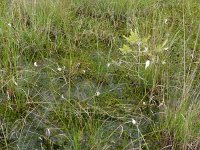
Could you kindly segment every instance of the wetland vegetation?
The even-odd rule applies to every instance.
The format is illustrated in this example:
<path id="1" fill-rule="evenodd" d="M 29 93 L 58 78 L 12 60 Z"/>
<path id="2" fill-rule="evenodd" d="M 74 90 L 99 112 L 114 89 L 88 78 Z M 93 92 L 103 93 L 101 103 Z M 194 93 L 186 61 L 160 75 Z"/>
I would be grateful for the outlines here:
<path id="1" fill-rule="evenodd" d="M 167 150 L 196 150 L 200 149 L 200 64 L 200 2 L 195 0 L 72 0 L 0 0 L 0 149 L 15 150 L 37 149 L 46 150 L 118 150 L 128 150 L 135 149 L 154 150 L 158 149 Z"/>

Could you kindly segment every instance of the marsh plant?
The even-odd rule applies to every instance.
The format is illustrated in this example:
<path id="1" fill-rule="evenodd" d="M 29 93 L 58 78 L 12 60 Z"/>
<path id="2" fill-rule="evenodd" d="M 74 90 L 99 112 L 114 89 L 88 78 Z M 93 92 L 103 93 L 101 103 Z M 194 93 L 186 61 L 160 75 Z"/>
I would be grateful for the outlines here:
<path id="1" fill-rule="evenodd" d="M 156 84 L 161 80 L 163 71 L 166 71 L 167 68 L 166 65 L 168 58 L 169 52 L 168 54 L 169 47 L 167 47 L 168 41 L 168 39 L 164 40 L 163 43 L 152 43 L 152 40 L 150 34 L 145 37 L 141 37 L 141 35 L 139 35 L 138 31 L 135 30 L 134 33 L 131 29 L 130 35 L 128 37 L 124 36 L 126 44 L 125 43 L 121 49 L 120 47 L 120 50 L 123 56 L 122 59 L 124 63 L 124 65 L 127 69 L 130 76 L 135 77 L 137 78 L 147 86 L 148 85 L 153 87 L 151 88 L 155 88 Z"/>

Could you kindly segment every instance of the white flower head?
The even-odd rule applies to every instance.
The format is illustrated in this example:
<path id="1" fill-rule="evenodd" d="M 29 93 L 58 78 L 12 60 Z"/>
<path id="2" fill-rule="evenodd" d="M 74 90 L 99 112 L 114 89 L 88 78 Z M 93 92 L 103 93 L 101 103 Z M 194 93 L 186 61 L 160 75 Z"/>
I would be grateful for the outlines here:
<path id="1" fill-rule="evenodd" d="M 149 61 L 151 60 L 147 60 L 145 63 L 145 69 L 147 69 L 150 65 L 151 62 Z"/>
<path id="2" fill-rule="evenodd" d="M 191 58 L 194 59 L 194 54 L 191 54 Z"/>
<path id="3" fill-rule="evenodd" d="M 133 120 L 131 121 L 133 125 L 136 125 L 137 123 L 135 119 L 131 119 Z"/>
<path id="4" fill-rule="evenodd" d="M 8 23 L 8 26 L 11 27 L 12 27 L 11 23 Z"/>
<path id="5" fill-rule="evenodd" d="M 164 22 L 166 25 L 168 23 L 168 19 L 165 19 Z"/>
<path id="6" fill-rule="evenodd" d="M 12 99 L 10 97 L 10 92 L 8 90 L 6 91 L 8 100 Z"/>
<path id="7" fill-rule="evenodd" d="M 148 47 L 145 47 L 144 50 L 144 52 L 147 52 L 148 51 Z"/>
<path id="8" fill-rule="evenodd" d="M 43 141 L 42 137 L 38 137 L 39 140 Z"/>
<path id="9" fill-rule="evenodd" d="M 112 63 L 107 63 L 107 67 L 109 68 L 111 64 Z"/>
<path id="10" fill-rule="evenodd" d="M 99 96 L 101 93 L 98 91 L 96 91 L 96 96 Z"/>
<path id="11" fill-rule="evenodd" d="M 145 101 L 144 103 L 143 101 L 143 105 L 146 105 Z"/>
<path id="12" fill-rule="evenodd" d="M 38 67 L 37 62 L 34 62 L 34 66 L 37 67 Z"/>
<path id="13" fill-rule="evenodd" d="M 65 98 L 63 94 L 62 93 L 61 97 L 63 100 Z"/>
<path id="14" fill-rule="evenodd" d="M 162 65 L 166 64 L 166 62 L 164 61 L 162 61 Z"/>
<path id="15" fill-rule="evenodd" d="M 82 70 L 83 74 L 87 73 L 86 72 L 86 70 Z"/>
<path id="16" fill-rule="evenodd" d="M 58 67 L 57 69 L 58 71 L 62 71 L 62 68 Z"/>
<path id="17" fill-rule="evenodd" d="M 164 50 L 166 51 L 170 48 L 167 47 L 165 47 Z"/>
<path id="18" fill-rule="evenodd" d="M 46 133 L 45 133 L 47 137 L 50 137 L 51 133 L 49 128 L 47 128 L 46 131 Z"/>
<path id="19" fill-rule="evenodd" d="M 15 80 L 13 76 L 12 80 L 15 85 L 18 86 L 18 84 Z"/>

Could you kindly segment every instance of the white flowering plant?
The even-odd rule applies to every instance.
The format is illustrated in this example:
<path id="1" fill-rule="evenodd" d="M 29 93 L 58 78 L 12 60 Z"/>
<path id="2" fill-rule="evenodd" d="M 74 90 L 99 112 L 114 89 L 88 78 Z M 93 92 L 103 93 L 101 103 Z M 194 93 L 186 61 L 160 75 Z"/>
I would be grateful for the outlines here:
<path id="1" fill-rule="evenodd" d="M 153 85 L 154 88 L 159 79 L 160 80 L 163 73 L 166 68 L 167 70 L 167 62 L 166 62 L 168 55 L 168 50 L 169 48 L 167 47 L 168 39 L 155 41 L 155 37 L 150 37 L 152 36 L 148 35 L 145 37 L 141 37 L 136 29 L 135 31 L 132 31 L 132 29 L 129 36 L 124 36 L 125 40 L 125 44 L 119 49 L 122 55 L 122 59 L 124 63 L 123 67 L 124 66 L 127 70 L 129 75 L 130 74 L 135 80 L 135 76 L 138 80 L 142 80 L 145 84 L 146 85 Z"/>

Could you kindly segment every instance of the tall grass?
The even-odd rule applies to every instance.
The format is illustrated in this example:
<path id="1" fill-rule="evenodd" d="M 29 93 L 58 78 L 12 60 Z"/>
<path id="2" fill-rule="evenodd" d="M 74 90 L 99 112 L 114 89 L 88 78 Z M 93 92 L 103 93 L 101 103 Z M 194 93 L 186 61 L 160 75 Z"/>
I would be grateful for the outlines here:
<path id="1" fill-rule="evenodd" d="M 200 3 L 196 0 L 181 1 L 177 0 L 162 1 L 146 0 L 122 0 L 118 1 L 112 0 L 60 0 L 31 1 L 25 0 L 13 1 L 1 0 L 0 5 L 0 117 L 0 149 L 137 149 L 199 149 L 199 129 L 200 125 L 198 120 L 199 112 L 199 63 Z"/>

